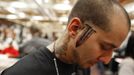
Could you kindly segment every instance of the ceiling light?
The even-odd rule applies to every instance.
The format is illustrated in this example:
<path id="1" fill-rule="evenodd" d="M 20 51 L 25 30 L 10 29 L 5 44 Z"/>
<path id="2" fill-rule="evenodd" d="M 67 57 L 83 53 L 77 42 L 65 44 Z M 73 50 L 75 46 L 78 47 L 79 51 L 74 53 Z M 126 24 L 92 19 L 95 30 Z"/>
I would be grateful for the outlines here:
<path id="1" fill-rule="evenodd" d="M 5 9 L 11 13 L 16 13 L 16 9 L 12 7 L 9 7 Z"/>
<path id="2" fill-rule="evenodd" d="M 48 0 L 44 0 L 45 3 L 48 3 L 50 1 Z"/>
<path id="3" fill-rule="evenodd" d="M 12 2 L 11 5 L 11 7 L 18 8 L 27 8 L 29 6 L 25 3 L 23 2 L 19 2 L 15 1 L 17 2 Z"/>
<path id="4" fill-rule="evenodd" d="M 20 18 L 25 18 L 26 16 L 26 14 L 22 12 L 19 12 L 18 15 Z"/>
<path id="5" fill-rule="evenodd" d="M 6 18 L 11 19 L 17 19 L 17 16 L 12 14 L 11 15 L 7 15 Z"/>
<path id="6" fill-rule="evenodd" d="M 53 8 L 56 10 L 61 10 L 66 11 L 67 10 L 71 10 L 72 6 L 70 4 L 58 3 L 60 4 L 55 4 Z"/>
<path id="7" fill-rule="evenodd" d="M 32 18 L 30 19 L 35 20 L 41 20 L 45 19 L 41 16 L 32 16 Z"/>
<path id="8" fill-rule="evenodd" d="M 64 3 L 65 4 L 69 4 L 71 2 L 68 0 L 64 0 L 63 4 Z"/>
<path id="9" fill-rule="evenodd" d="M 62 22 L 67 22 L 68 21 L 68 17 L 67 16 L 63 16 L 59 18 L 59 21 Z"/>

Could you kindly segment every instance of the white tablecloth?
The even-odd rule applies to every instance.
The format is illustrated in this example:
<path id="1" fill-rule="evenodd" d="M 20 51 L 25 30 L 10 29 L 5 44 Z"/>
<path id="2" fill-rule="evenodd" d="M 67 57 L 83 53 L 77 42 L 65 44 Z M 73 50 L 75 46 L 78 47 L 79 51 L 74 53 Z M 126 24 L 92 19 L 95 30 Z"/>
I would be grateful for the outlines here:
<path id="1" fill-rule="evenodd" d="M 13 58 L 9 58 L 4 55 L 0 55 L 0 73 L 5 69 L 11 66 L 16 63 L 19 59 Z"/>

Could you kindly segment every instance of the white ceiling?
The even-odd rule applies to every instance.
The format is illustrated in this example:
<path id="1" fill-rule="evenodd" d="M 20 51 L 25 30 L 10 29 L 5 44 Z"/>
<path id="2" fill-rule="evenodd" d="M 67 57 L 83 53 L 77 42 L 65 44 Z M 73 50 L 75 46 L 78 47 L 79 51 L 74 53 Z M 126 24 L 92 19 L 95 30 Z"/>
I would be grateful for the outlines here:
<path id="1" fill-rule="evenodd" d="M 69 11 L 72 7 L 76 0 L 0 0 L 0 18 L 16 19 L 29 20 L 50 20 L 54 21 L 60 19 L 58 18 L 62 18 L 62 16 L 64 17 L 68 15 Z"/>
<path id="2" fill-rule="evenodd" d="M 40 20 L 51 21 L 55 21 L 59 20 L 62 21 L 66 21 L 67 19 L 67 15 L 68 17 L 69 12 L 73 6 L 74 4 L 77 0 L 0 0 L 0 18 L 15 19 L 24 20 L 22 21 L 33 20 Z M 123 4 L 124 8 L 128 11 L 131 18 L 132 19 L 134 19 L 134 0 L 122 0 L 120 1 L 124 1 Z"/>

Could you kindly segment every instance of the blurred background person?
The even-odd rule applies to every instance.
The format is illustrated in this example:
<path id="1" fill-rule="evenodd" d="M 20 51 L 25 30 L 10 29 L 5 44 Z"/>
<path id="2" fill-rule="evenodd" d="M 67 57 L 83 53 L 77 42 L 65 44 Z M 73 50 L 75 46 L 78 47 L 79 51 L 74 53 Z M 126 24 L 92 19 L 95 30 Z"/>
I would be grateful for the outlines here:
<path id="1" fill-rule="evenodd" d="M 37 50 L 42 47 L 49 45 L 51 42 L 50 40 L 43 38 L 32 38 L 32 39 L 22 44 L 19 49 L 20 57 L 19 55 L 20 58 L 25 56 L 26 55 L 31 53 Z"/>
<path id="2" fill-rule="evenodd" d="M 125 51 L 125 57 L 122 61 L 119 66 L 119 71 L 118 75 L 134 75 L 134 31 L 132 31 L 131 35 L 128 41 Z"/>

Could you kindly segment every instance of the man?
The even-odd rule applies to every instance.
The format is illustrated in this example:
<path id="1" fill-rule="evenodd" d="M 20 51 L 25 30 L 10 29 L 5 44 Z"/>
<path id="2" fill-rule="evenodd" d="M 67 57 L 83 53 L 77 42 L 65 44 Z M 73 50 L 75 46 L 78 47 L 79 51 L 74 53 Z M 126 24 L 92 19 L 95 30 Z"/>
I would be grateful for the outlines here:
<path id="1" fill-rule="evenodd" d="M 123 8 L 115 1 L 111 0 L 78 0 L 78 1 L 75 5 L 70 14 L 68 24 L 64 34 L 53 43 L 45 48 L 46 47 L 39 49 L 41 50 L 37 50 L 37 52 L 30 54 L 22 59 L 13 66 L 3 72 L 2 75 L 78 75 L 76 66 L 78 65 L 82 68 L 89 68 L 97 62 L 100 61 L 106 64 L 110 61 L 112 53 L 116 48 L 118 48 L 123 41 L 127 35 L 130 29 L 130 21 L 127 14 Z"/>
<path id="2" fill-rule="evenodd" d="M 19 55 L 20 58 L 23 57 L 28 54 L 33 52 L 37 50 L 41 47 L 43 47 L 48 45 L 52 42 L 50 40 L 43 38 L 36 37 L 32 38 L 31 40 L 29 40 L 21 45 L 19 49 L 20 57 Z"/>

